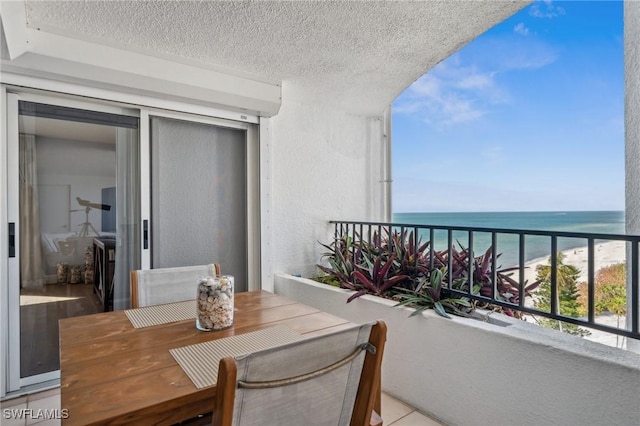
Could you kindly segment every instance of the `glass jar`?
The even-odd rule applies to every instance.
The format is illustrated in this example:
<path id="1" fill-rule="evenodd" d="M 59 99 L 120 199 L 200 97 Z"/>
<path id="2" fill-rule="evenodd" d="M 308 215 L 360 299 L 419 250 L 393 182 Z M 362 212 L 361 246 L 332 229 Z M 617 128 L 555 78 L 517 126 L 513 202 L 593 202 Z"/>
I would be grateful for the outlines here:
<path id="1" fill-rule="evenodd" d="M 70 267 L 69 278 L 69 283 L 72 284 L 78 284 L 82 282 L 82 271 L 80 266 L 78 265 L 74 265 Z"/>
<path id="2" fill-rule="evenodd" d="M 69 265 L 66 263 L 62 262 L 57 264 L 56 275 L 57 279 L 57 283 L 66 283 L 68 279 L 69 269 Z"/>
<path id="3" fill-rule="evenodd" d="M 196 323 L 196 327 L 200 330 L 204 331 L 219 330 L 229 327 L 233 324 L 234 304 L 234 276 L 224 275 L 220 277 L 210 276 L 198 279 L 196 307 L 197 312 Z"/>

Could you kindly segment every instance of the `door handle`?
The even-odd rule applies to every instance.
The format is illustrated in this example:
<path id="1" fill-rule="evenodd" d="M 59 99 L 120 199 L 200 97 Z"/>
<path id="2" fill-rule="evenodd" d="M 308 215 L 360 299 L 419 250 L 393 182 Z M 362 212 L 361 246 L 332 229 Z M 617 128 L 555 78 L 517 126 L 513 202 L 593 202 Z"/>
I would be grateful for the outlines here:
<path id="1" fill-rule="evenodd" d="M 143 249 L 148 249 L 149 230 L 148 229 L 148 220 L 143 220 Z"/>
<path id="2" fill-rule="evenodd" d="M 8 238 L 9 247 L 8 245 L 9 252 L 9 256 L 10 258 L 14 258 L 16 256 L 15 251 L 15 223 L 11 222 L 8 225 L 8 234 L 9 240 Z"/>

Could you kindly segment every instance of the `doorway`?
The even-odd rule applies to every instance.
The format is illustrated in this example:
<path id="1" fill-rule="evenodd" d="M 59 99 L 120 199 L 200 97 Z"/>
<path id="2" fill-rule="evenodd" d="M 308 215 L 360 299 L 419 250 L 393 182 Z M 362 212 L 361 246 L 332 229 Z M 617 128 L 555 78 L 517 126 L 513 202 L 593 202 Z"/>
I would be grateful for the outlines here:
<path id="1" fill-rule="evenodd" d="M 247 192 L 247 129 L 236 128 L 162 117 L 151 116 L 151 202 L 152 268 L 159 268 L 214 263 L 222 265 L 222 274 L 234 275 L 236 292 L 248 290 Z"/>
<path id="2" fill-rule="evenodd" d="M 260 206 L 259 127 L 254 124 L 147 108 L 131 109 L 104 102 L 89 103 L 79 98 L 6 91 L 6 179 L 8 233 L 7 280 L 0 283 L 6 298 L 2 301 L 8 326 L 2 340 L 7 342 L 7 350 L 1 357 L 6 380 L 3 394 L 55 383 L 60 376 L 58 357 L 58 319 L 101 312 L 105 307 L 100 298 L 105 289 L 96 284 L 99 278 L 88 264 L 90 251 L 99 252 L 95 240 L 111 242 L 101 247 L 114 247 L 106 259 L 115 266 L 110 284 L 113 310 L 130 308 L 129 279 L 131 270 L 176 265 L 176 260 L 193 264 L 216 261 L 223 266 L 223 273 L 236 276 L 236 291 L 260 289 Z M 211 169 L 199 183 L 182 191 L 195 198 L 185 205 L 171 190 L 177 181 L 195 179 L 190 173 L 194 161 L 202 161 Z M 188 252 L 171 250 L 191 240 Z M 217 246 L 202 251 L 203 243 Z M 183 169 L 175 173 L 171 162 Z M 206 230 L 192 235 L 189 229 Z M 177 235 L 176 240 L 167 239 L 168 234 Z M 192 150 L 188 156 L 182 150 Z"/>
<path id="3" fill-rule="evenodd" d="M 139 170 L 138 117 L 95 110 L 89 105 L 79 108 L 56 104 L 31 100 L 30 96 L 19 96 L 10 94 L 7 103 L 18 111 L 7 119 L 17 118 L 17 130 L 9 134 L 8 160 L 19 165 L 9 170 L 9 192 L 8 209 L 14 239 L 9 256 L 9 391 L 59 377 L 58 323 L 60 319 L 97 313 L 109 308 L 103 297 L 114 297 L 112 287 L 117 277 L 111 276 L 109 282 L 101 281 L 96 275 L 94 253 L 96 241 L 109 241 L 122 250 L 114 250 L 116 272 L 139 266 Z"/>

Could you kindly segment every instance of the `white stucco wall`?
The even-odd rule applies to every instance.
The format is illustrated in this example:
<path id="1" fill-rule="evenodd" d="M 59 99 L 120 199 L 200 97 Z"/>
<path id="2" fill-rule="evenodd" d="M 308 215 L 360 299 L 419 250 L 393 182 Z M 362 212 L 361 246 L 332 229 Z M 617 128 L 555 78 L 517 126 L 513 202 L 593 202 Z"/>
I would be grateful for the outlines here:
<path id="1" fill-rule="evenodd" d="M 279 114 L 269 120 L 270 135 L 271 207 L 272 270 L 307 276 L 315 272 L 315 264 L 319 262 L 324 249 L 318 242 L 329 243 L 333 233 L 333 226 L 329 224 L 329 220 L 383 220 L 381 151 L 383 134 L 382 117 L 364 117 L 336 110 L 330 106 L 319 104 L 311 105 L 295 101 L 288 101 L 285 97 Z"/>
<path id="2" fill-rule="evenodd" d="M 625 1 L 624 7 L 625 81 L 625 167 L 626 181 L 625 185 L 626 223 L 626 234 L 640 234 L 640 1 Z M 640 342 L 629 342 L 630 349 L 640 353 Z M 631 277 L 628 273 L 628 289 L 627 294 L 631 294 Z M 640 309 L 640 305 L 636 308 Z"/>
<path id="3" fill-rule="evenodd" d="M 291 276 L 277 275 L 275 279 L 275 292 L 356 323 L 381 319 L 387 323 L 388 331 L 382 370 L 382 386 L 384 391 L 404 401 L 422 412 L 437 418 L 447 425 L 472 426 L 496 425 L 523 426 L 529 425 L 596 426 L 608 425 L 635 426 L 640 424 L 640 355 L 607 346 L 497 314 L 489 315 L 489 322 L 457 317 L 445 320 L 431 310 L 410 318 L 411 309 L 394 307 L 395 302 L 366 295 L 347 304 L 346 300 L 351 292 Z"/>

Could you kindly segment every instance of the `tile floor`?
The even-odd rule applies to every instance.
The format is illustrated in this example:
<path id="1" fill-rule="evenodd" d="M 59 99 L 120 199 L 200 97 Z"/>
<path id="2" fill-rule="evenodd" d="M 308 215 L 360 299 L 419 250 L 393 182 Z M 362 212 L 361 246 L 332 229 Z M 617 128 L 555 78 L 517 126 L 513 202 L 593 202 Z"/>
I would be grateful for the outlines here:
<path id="1" fill-rule="evenodd" d="M 445 425 L 431 418 L 420 413 L 413 408 L 393 397 L 383 392 L 382 395 L 382 409 L 384 425 L 391 426 L 445 426 Z"/>
<path id="2" fill-rule="evenodd" d="M 0 402 L 2 410 L 0 423 L 4 426 L 31 425 L 46 426 L 61 425 L 60 419 L 44 418 L 48 415 L 53 417 L 63 415 L 60 405 L 60 388 L 49 390 Z M 382 408 L 384 424 L 390 426 L 445 426 L 439 422 L 418 412 L 413 408 L 387 394 L 383 393 L 382 398 Z M 24 414 L 21 419 L 14 418 L 13 414 L 20 412 Z M 18 411 L 23 409 L 27 411 Z"/>
<path id="3" fill-rule="evenodd" d="M 53 389 L 15 398 L 0 402 L 1 410 L 0 418 L 2 426 L 6 426 L 29 425 L 36 424 L 40 426 L 52 426 L 61 424 L 60 418 L 63 414 L 60 408 L 60 388 Z"/>

